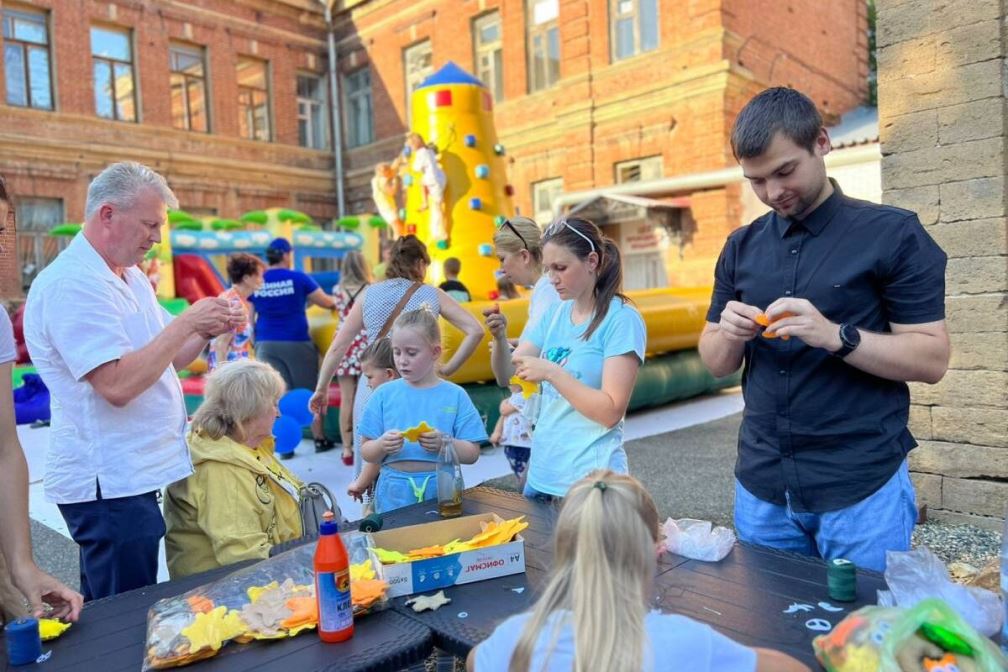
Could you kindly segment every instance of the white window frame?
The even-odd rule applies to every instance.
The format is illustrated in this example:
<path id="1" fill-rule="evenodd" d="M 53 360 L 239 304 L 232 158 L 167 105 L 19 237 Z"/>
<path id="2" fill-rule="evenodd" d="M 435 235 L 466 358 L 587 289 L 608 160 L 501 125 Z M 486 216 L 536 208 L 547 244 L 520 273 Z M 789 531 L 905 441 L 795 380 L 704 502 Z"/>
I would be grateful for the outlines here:
<path id="1" fill-rule="evenodd" d="M 99 112 L 98 98 L 106 92 L 99 93 L 97 80 L 92 80 L 96 114 L 102 118 L 135 123 L 139 121 L 139 111 L 138 80 L 136 70 L 136 53 L 132 29 L 93 23 L 90 27 L 89 35 L 93 36 L 95 30 L 118 33 L 126 37 L 129 48 L 128 61 L 113 57 L 96 55 L 94 51 L 93 37 L 91 52 L 93 78 L 96 66 L 100 64 L 105 66 L 109 69 L 111 85 L 112 116 L 103 115 Z M 128 117 L 121 113 L 119 100 L 122 97 L 119 92 L 119 76 L 115 75 L 117 66 L 128 66 L 129 70 L 130 97 L 132 104 L 132 116 Z"/>
<path id="2" fill-rule="evenodd" d="M 563 177 L 557 177 L 538 181 L 531 184 L 533 219 L 542 226 L 547 225 L 553 218 L 553 201 L 563 193 Z"/>
<path id="3" fill-rule="evenodd" d="M 344 85 L 346 142 L 348 147 L 357 147 L 372 143 L 375 139 L 373 98 L 370 66 L 366 65 L 344 76 Z M 359 78 L 367 74 L 367 82 L 366 86 L 359 85 L 355 78 Z M 366 132 L 362 135 L 357 132 L 366 121 Z M 365 119 L 358 118 L 358 114 L 363 114 Z"/>
<path id="4" fill-rule="evenodd" d="M 403 64 L 404 70 L 406 114 L 407 127 L 413 122 L 411 116 L 412 96 L 414 90 L 433 73 L 433 53 L 431 39 L 424 39 L 403 49 Z"/>
<path id="5" fill-rule="evenodd" d="M 495 10 L 472 19 L 472 40 L 474 52 L 474 70 L 477 76 L 487 87 L 493 95 L 495 101 L 500 102 L 503 98 L 503 25 L 500 12 Z M 498 38 L 494 41 L 483 42 L 481 35 L 483 30 L 492 24 L 496 24 Z"/>
<path id="6" fill-rule="evenodd" d="M 14 102 L 11 97 L 11 78 L 5 78 L 6 86 L 5 100 L 8 105 L 33 109 L 52 110 L 56 107 L 53 86 L 53 74 L 49 19 L 49 14 L 45 12 L 31 11 L 19 8 L 4 7 L 1 15 L 4 50 L 4 62 L 5 70 L 12 65 L 7 60 L 7 51 L 12 48 L 20 51 L 24 82 L 24 105 Z M 48 105 L 40 104 L 35 100 L 32 73 L 31 54 L 44 51 L 46 64 L 45 75 L 48 94 Z M 42 25 L 45 33 L 45 42 L 38 42 L 16 38 L 16 24 L 18 20 Z"/>
<path id="7" fill-rule="evenodd" d="M 528 92 L 533 93 L 547 89 L 556 85 L 560 78 L 561 58 L 559 40 L 559 0 L 526 0 L 526 46 L 528 70 Z M 556 47 L 555 67 L 551 67 L 552 59 L 549 58 L 551 47 Z"/>
<path id="8" fill-rule="evenodd" d="M 631 182 L 649 181 L 663 177 L 663 159 L 662 155 L 651 156 L 614 163 L 614 183 L 619 184 Z"/>
<path id="9" fill-rule="evenodd" d="M 261 65 L 264 71 L 264 88 L 245 85 L 238 83 L 238 100 L 239 132 L 242 138 L 257 141 L 269 142 L 273 141 L 272 116 L 272 93 L 270 83 L 270 65 L 269 61 L 248 56 L 240 55 L 236 67 L 236 76 L 243 63 L 253 63 Z M 256 111 L 260 106 L 255 104 L 255 92 L 261 92 L 265 94 L 265 102 L 261 105 L 265 116 L 265 124 L 264 135 L 256 132 Z M 241 124 L 243 116 L 247 127 L 247 133 L 241 133 Z M 250 104 L 246 104 L 242 100 L 243 95 L 251 95 Z"/>
<path id="10" fill-rule="evenodd" d="M 325 75 L 307 72 L 298 72 L 296 76 L 297 108 L 299 135 L 299 144 L 304 147 L 321 150 L 329 149 L 330 145 L 329 141 L 327 105 L 328 99 L 327 87 L 328 81 Z M 312 97 L 301 95 L 300 90 L 301 80 L 314 80 L 316 96 Z"/>
<path id="11" fill-rule="evenodd" d="M 43 268 L 54 260 L 58 253 L 68 245 L 71 237 L 53 237 L 49 233 L 52 228 L 64 223 L 65 211 L 65 204 L 62 198 L 40 197 L 24 197 L 17 199 L 15 210 L 17 214 L 16 233 L 16 254 L 23 287 L 27 288 L 31 282 Z M 36 213 L 32 211 L 37 207 L 40 211 L 46 206 L 58 206 L 57 214 L 48 221 L 37 221 Z"/>
<path id="12" fill-rule="evenodd" d="M 210 101 L 208 96 L 206 51 L 204 47 L 181 43 L 171 42 L 169 49 L 170 91 L 174 84 L 173 80 L 180 78 L 183 84 L 181 95 L 185 120 L 184 126 L 175 125 L 175 109 L 171 109 L 173 127 L 184 130 L 209 133 L 211 128 L 210 123 Z M 192 102 L 189 95 L 190 85 L 197 82 L 202 89 L 204 110 L 203 115 L 205 122 L 205 128 L 193 128 Z M 176 70 L 174 64 L 174 57 L 176 53 L 198 58 L 201 64 L 201 75 L 195 75 L 183 69 Z"/>
<path id="13" fill-rule="evenodd" d="M 633 57 L 645 52 L 657 49 L 660 43 L 659 4 L 658 0 L 609 0 L 609 13 L 611 58 L 612 62 Z M 632 27 L 632 42 L 628 53 L 620 53 L 619 30 L 619 24 L 627 20 Z M 644 45 L 645 26 L 653 32 L 654 44 Z M 648 12 L 654 16 L 649 20 L 642 8 L 643 3 L 649 3 Z"/>

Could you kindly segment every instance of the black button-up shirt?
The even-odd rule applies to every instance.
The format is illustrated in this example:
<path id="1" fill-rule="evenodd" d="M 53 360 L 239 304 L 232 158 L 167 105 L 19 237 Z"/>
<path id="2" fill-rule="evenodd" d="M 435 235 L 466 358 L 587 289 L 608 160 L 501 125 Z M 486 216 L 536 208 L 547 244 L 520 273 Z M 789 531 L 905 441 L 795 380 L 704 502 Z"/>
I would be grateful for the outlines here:
<path id="1" fill-rule="evenodd" d="M 766 339 L 759 335 L 745 345 L 742 383 L 745 408 L 739 439 L 735 475 L 748 491 L 765 501 L 785 505 L 785 491 L 795 511 L 824 512 L 840 509 L 863 500 L 887 482 L 916 443 L 908 430 L 909 393 L 906 383 L 886 380 L 857 369 L 823 349 L 807 346 L 799 339 Z M 914 212 L 845 197 L 834 181 L 834 193 L 801 222 L 771 212 L 731 233 L 718 260 L 708 322 L 718 323 L 727 302 L 733 299 L 763 309 L 780 297 L 806 298 L 828 319 L 839 324 L 847 322 L 867 331 L 890 332 L 889 324 L 920 324 L 944 319 L 944 274 L 947 256 L 923 228 Z"/>

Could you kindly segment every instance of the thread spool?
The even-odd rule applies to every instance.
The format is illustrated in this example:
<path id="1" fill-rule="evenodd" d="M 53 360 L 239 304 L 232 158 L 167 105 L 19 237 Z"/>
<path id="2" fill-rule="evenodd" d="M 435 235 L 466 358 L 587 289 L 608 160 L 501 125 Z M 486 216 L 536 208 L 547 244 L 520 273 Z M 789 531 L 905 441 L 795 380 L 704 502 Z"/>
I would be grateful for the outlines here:
<path id="1" fill-rule="evenodd" d="M 844 602 L 856 601 L 856 566 L 851 562 L 845 559 L 833 559 L 827 563 L 827 584 L 829 597 L 834 600 Z"/>
<path id="2" fill-rule="evenodd" d="M 8 661 L 12 665 L 24 665 L 33 663 L 43 654 L 38 621 L 34 618 L 21 618 L 7 624 L 5 628 L 5 635 Z"/>

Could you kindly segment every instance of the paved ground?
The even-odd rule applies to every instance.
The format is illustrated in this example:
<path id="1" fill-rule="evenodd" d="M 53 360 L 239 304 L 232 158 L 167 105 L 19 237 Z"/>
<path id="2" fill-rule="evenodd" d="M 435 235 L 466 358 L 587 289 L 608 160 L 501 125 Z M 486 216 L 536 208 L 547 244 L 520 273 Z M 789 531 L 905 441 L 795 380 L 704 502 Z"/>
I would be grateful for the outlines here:
<path id="1" fill-rule="evenodd" d="M 723 418 L 646 437 L 627 441 L 627 448 L 631 472 L 645 484 L 654 497 L 662 519 L 690 517 L 708 520 L 730 527 L 733 502 L 733 468 L 741 413 L 736 413 Z M 930 523 L 915 530 L 914 545 L 928 545 L 944 562 L 967 561 L 979 568 L 996 556 L 1000 545 L 1000 534 L 969 526 Z M 35 552 L 39 565 L 72 586 L 79 585 L 77 551 L 72 541 L 47 526 L 32 520 L 32 533 Z M 515 481 L 513 475 L 486 481 L 496 487 L 514 489 Z"/>
<path id="2" fill-rule="evenodd" d="M 741 419 L 741 413 L 717 420 L 653 436 L 627 442 L 626 447 L 632 474 L 643 482 L 654 498 L 662 519 L 690 517 L 713 521 L 722 525 L 730 525 L 733 502 L 733 471 L 738 430 Z M 515 480 L 512 475 L 487 483 L 504 489 L 515 489 Z"/>

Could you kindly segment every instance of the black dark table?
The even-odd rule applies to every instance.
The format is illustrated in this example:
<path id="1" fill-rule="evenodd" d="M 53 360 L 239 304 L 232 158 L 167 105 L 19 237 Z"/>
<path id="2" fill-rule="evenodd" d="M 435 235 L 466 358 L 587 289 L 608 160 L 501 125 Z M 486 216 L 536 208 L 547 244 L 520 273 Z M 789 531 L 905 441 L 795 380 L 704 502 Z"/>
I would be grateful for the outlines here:
<path id="1" fill-rule="evenodd" d="M 393 671 L 424 660 L 433 649 L 431 631 L 415 619 L 409 619 L 390 609 L 356 620 L 354 637 L 346 643 L 325 644 L 312 632 L 282 640 L 239 645 L 227 644 L 216 657 L 196 663 L 193 669 L 210 672 L 257 670 L 275 670 L 284 672 L 318 670 L 373 672 Z M 79 621 L 57 640 L 43 643 L 43 651 L 52 650 L 52 657 L 38 668 L 47 671 L 78 670 L 99 672 L 138 671 L 141 667 L 145 650 L 147 610 L 157 600 L 179 594 L 228 574 L 250 563 L 242 563 L 179 580 L 159 584 L 88 603 Z M 32 670 L 35 666 L 15 667 L 8 664 L 4 645 L 0 650 L 0 669 L 14 671 Z"/>
<path id="2" fill-rule="evenodd" d="M 880 573 L 858 571 L 857 601 L 845 604 L 830 600 L 826 589 L 826 564 L 820 560 L 738 543 L 728 556 L 718 563 L 701 562 L 666 553 L 660 557 L 655 589 L 655 606 L 663 611 L 682 614 L 708 624 L 724 634 L 744 644 L 781 650 L 819 670 L 811 645 L 812 638 L 824 632 L 807 628 L 806 622 L 820 618 L 813 626 L 832 628 L 850 612 L 876 601 L 876 590 L 886 587 Z M 552 529 L 557 511 L 553 506 L 531 501 L 515 493 L 479 487 L 467 491 L 463 503 L 463 515 L 494 512 L 506 519 L 525 515 L 531 526 L 524 531 L 527 573 L 446 588 L 444 593 L 453 601 L 434 612 L 416 613 L 403 604 L 409 597 L 394 598 L 393 608 L 404 615 L 418 620 L 433 631 L 435 646 L 463 659 L 472 648 L 488 637 L 500 622 L 533 606 L 536 590 L 546 578 L 552 559 Z M 426 503 L 397 511 L 385 517 L 386 528 L 436 520 L 436 506 Z M 800 609 L 785 615 L 792 603 L 812 606 L 811 612 Z M 828 608 L 819 607 L 819 602 L 828 603 Z"/>
<path id="3" fill-rule="evenodd" d="M 717 563 L 688 560 L 657 577 L 655 606 L 665 612 L 678 613 L 709 624 L 720 632 L 745 645 L 780 650 L 806 663 L 813 669 L 821 669 L 814 656 L 811 642 L 814 637 L 829 631 L 851 612 L 876 602 L 876 590 L 887 588 L 883 576 L 875 572 L 858 570 L 856 600 L 846 603 L 833 600 L 828 595 L 825 563 L 820 560 L 745 544 L 737 544 L 727 556 Z"/>
<path id="4" fill-rule="evenodd" d="M 394 598 L 390 609 L 369 615 L 355 622 L 355 637 L 347 643 L 328 645 L 310 633 L 280 641 L 225 647 L 217 657 L 198 663 L 198 670 L 322 670 L 393 670 L 423 660 L 434 646 L 463 658 L 506 618 L 529 609 L 552 564 L 552 529 L 558 511 L 555 506 L 531 501 L 516 493 L 478 486 L 465 492 L 463 515 L 493 512 L 506 519 L 524 515 L 531 526 L 521 533 L 525 541 L 526 573 L 445 588 L 452 602 L 433 612 L 416 613 L 403 604 L 409 597 Z M 807 626 L 831 628 L 853 610 L 875 602 L 875 591 L 885 586 L 881 574 L 858 571 L 857 601 L 848 604 L 831 601 L 826 591 L 826 564 L 818 560 L 739 543 L 725 559 L 714 564 L 663 553 L 659 561 L 653 604 L 663 611 L 682 614 L 706 623 L 743 644 L 781 650 L 819 670 L 810 642 L 821 632 Z M 81 621 L 53 643 L 53 658 L 45 665 L 48 670 L 84 669 L 111 672 L 139 669 L 143 655 L 148 607 L 162 597 L 176 595 L 239 568 L 234 566 L 178 581 L 165 583 L 88 604 Z M 436 503 L 426 502 L 385 514 L 383 528 L 388 529 L 438 520 Z M 9 668 L 0 651 L 0 669 L 22 670 L 31 668 Z M 306 542 L 302 541 L 275 548 L 276 553 Z"/>

